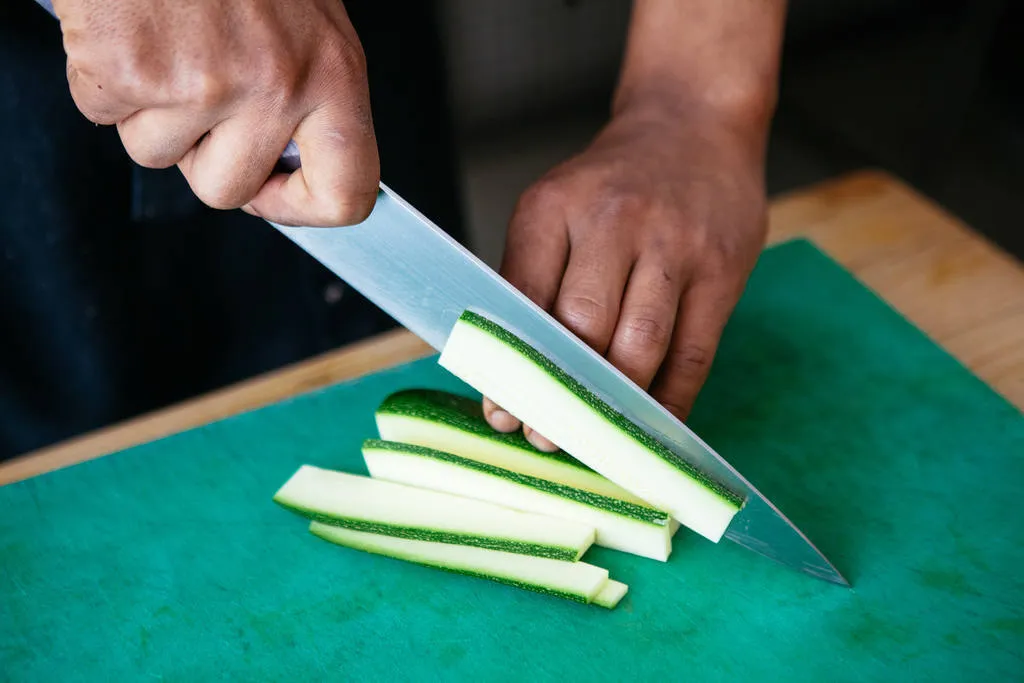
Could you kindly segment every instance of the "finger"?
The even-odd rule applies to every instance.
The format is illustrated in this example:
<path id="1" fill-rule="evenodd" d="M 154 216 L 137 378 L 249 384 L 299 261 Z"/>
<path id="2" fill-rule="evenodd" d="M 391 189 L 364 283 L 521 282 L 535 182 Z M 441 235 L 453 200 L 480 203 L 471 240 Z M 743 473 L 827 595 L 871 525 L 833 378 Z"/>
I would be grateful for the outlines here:
<path id="1" fill-rule="evenodd" d="M 287 126 L 266 130 L 266 122 L 234 117 L 215 125 L 199 143 L 185 153 L 178 165 L 197 197 L 207 205 L 219 209 L 235 209 L 247 204 L 262 191 L 290 137 Z"/>
<path id="2" fill-rule="evenodd" d="M 101 125 L 112 125 L 127 118 L 138 111 L 138 107 L 117 96 L 113 87 L 105 87 L 92 76 L 89 71 L 77 67 L 69 61 L 66 67 L 67 78 L 71 95 L 77 108 L 88 120 Z"/>
<path id="3" fill-rule="evenodd" d="M 280 174 L 270 178 L 251 202 L 250 207 L 259 215 L 282 224 L 321 227 L 332 227 L 356 224 L 364 221 L 374 206 L 379 188 L 380 172 L 378 152 L 369 111 L 368 92 L 347 92 L 347 99 L 314 110 L 300 122 L 293 135 L 300 152 L 302 167 L 287 175 Z"/>
<path id="4" fill-rule="evenodd" d="M 667 265 L 658 255 L 639 260 L 629 278 L 619 315 L 607 355 L 609 361 L 640 387 L 646 389 L 654 378 L 668 350 L 679 307 L 683 283 L 682 267 L 675 265 Z"/>
<path id="5" fill-rule="evenodd" d="M 568 238 L 562 211 L 549 187 L 540 182 L 524 193 L 517 205 L 510 222 L 500 272 L 512 285 L 543 309 L 550 310 L 558 291 L 568 254 Z M 491 426 L 499 431 L 514 431 L 520 427 L 521 422 L 485 397 L 484 411 Z M 530 433 L 524 428 L 524 435 Z"/>
<path id="6" fill-rule="evenodd" d="M 633 254 L 615 238 L 623 231 L 595 231 L 578 245 L 570 245 L 569 258 L 553 310 L 554 315 L 571 331 L 599 353 L 605 354 L 617 319 L 625 285 L 632 265 Z M 558 449 L 555 444 L 530 428 L 524 427 L 526 437 L 537 449 L 552 452 Z"/>
<path id="7" fill-rule="evenodd" d="M 606 352 L 617 321 L 624 291 L 633 261 L 633 255 L 618 237 L 626 231 L 595 231 L 579 244 L 571 244 L 569 258 L 553 310 L 555 317 L 601 355 Z"/>
<path id="8" fill-rule="evenodd" d="M 528 426 L 524 425 L 523 429 L 524 435 L 533 446 L 539 450 L 546 452 L 555 452 L 559 450 L 558 446 Z"/>
<path id="9" fill-rule="evenodd" d="M 511 284 L 543 309 L 550 310 L 556 298 L 568 257 L 569 247 L 568 236 L 562 209 L 555 194 L 543 184 L 538 184 L 526 192 L 518 203 L 510 222 L 500 272 Z"/>
<path id="10" fill-rule="evenodd" d="M 167 168 L 180 162 L 186 155 L 217 122 L 216 114 L 199 110 L 189 110 L 165 108 L 142 109 L 117 123 L 117 128 L 123 144 L 130 157 L 141 166 L 151 168 Z"/>
<path id="11" fill-rule="evenodd" d="M 520 426 L 520 421 L 489 399 L 485 397 L 483 400 L 483 410 L 485 417 L 492 428 L 500 432 L 508 433 L 517 430 Z"/>
<path id="12" fill-rule="evenodd" d="M 676 326 L 664 361 L 654 381 L 651 391 L 651 395 L 682 421 L 687 417 L 711 367 L 721 334 L 739 296 L 739 287 L 728 281 L 703 279 L 696 281 L 682 296 Z"/>

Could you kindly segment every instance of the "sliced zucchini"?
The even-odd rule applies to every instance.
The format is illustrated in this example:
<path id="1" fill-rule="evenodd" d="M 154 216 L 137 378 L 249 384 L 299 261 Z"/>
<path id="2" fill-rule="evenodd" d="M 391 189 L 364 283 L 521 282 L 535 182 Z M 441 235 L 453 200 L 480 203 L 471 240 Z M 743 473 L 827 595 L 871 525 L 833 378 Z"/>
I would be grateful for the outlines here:
<path id="1" fill-rule="evenodd" d="M 514 586 L 590 604 L 598 597 L 607 602 L 607 596 L 615 594 L 605 589 L 609 582 L 607 570 L 582 562 L 570 562 L 468 546 L 394 537 L 343 528 L 314 521 L 310 525 L 311 533 L 332 543 L 368 552 L 467 575 L 490 579 Z"/>
<path id="2" fill-rule="evenodd" d="M 668 512 L 682 524 L 717 543 L 743 503 L 739 497 L 706 477 L 638 427 L 517 336 L 478 314 L 466 310 L 455 325 L 439 360 L 440 365 L 538 431 L 575 458 L 652 505 Z"/>
<path id="3" fill-rule="evenodd" d="M 602 589 L 593 600 L 594 604 L 610 609 L 614 609 L 628 591 L 628 586 L 623 583 L 609 579 Z"/>
<path id="4" fill-rule="evenodd" d="M 594 528 L 576 522 L 518 511 L 481 501 L 440 492 L 304 465 L 274 495 L 275 502 L 306 517 L 331 525 L 408 539 L 467 545 L 520 554 L 570 561 L 576 561 L 595 540 Z"/>
<path id="5" fill-rule="evenodd" d="M 418 445 L 451 453 L 522 473 L 640 505 L 649 505 L 642 500 L 563 452 L 549 453 L 538 450 L 526 440 L 521 431 L 502 433 L 491 428 L 484 417 L 480 401 L 448 392 L 426 389 L 410 389 L 395 393 L 386 398 L 376 412 L 377 427 L 382 439 Z"/>
<path id="6" fill-rule="evenodd" d="M 642 506 L 512 471 L 500 467 L 421 446 L 368 438 L 363 445 L 363 455 L 369 472 L 375 478 L 487 501 L 506 507 L 579 522 L 596 530 L 596 544 L 662 561 L 667 560 L 671 550 L 671 538 L 674 528 L 667 514 L 646 506 Z"/>

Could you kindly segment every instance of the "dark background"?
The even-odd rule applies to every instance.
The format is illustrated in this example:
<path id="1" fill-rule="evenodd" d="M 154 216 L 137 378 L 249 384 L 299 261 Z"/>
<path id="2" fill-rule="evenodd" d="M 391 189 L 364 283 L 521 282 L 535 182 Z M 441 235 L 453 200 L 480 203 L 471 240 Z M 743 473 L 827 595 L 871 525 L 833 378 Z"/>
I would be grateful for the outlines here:
<path id="1" fill-rule="evenodd" d="M 176 171 L 143 172 L 128 161 L 113 130 L 95 128 L 78 116 L 67 92 L 58 26 L 29 0 L 0 0 L 0 140 L 12 163 L 0 167 L 0 291 L 0 460 L 191 397 L 379 332 L 394 324 L 261 221 L 237 212 L 225 214 L 199 207 Z M 768 156 L 768 189 L 773 195 L 857 169 L 877 167 L 895 174 L 1016 255 L 1024 258 L 1024 106 L 1020 92 L 1024 6 L 1004 0 L 791 0 L 779 103 Z M 606 119 L 631 9 L 629 0 L 449 0 L 407 4 L 345 0 L 367 50 L 384 180 L 494 266 L 500 258 L 507 219 L 520 192 L 544 172 L 584 146 Z"/>
<path id="2" fill-rule="evenodd" d="M 892 172 L 1019 257 L 1024 256 L 1024 105 L 1020 87 L 1024 84 L 1024 5 L 1000 0 L 791 0 L 779 104 L 768 157 L 769 191 L 774 194 L 859 168 L 880 168 Z M 517 193 L 536 175 L 586 142 L 605 116 L 623 42 L 630 3 L 620 0 L 443 0 L 441 6 L 452 101 L 457 121 L 469 225 L 477 250 L 491 263 L 498 258 L 505 220 Z"/>

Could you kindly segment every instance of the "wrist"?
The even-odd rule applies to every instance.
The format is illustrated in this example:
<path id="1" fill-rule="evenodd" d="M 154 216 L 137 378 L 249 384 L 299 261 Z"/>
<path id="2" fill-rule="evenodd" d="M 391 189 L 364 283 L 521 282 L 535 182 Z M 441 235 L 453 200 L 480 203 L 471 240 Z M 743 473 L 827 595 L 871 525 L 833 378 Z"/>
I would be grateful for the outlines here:
<path id="1" fill-rule="evenodd" d="M 612 106 L 612 124 L 630 127 L 638 125 L 689 134 L 696 133 L 709 140 L 738 143 L 755 159 L 761 159 L 764 153 L 775 105 L 775 89 L 753 90 L 748 92 L 697 94 L 686 88 L 674 89 L 663 85 L 653 88 L 621 87 L 616 91 Z"/>
<path id="2" fill-rule="evenodd" d="M 721 79 L 712 84 L 701 87 L 675 82 L 671 79 L 654 78 L 647 82 L 622 82 L 615 91 L 612 103 L 612 118 L 632 118 L 657 120 L 672 119 L 683 121 L 706 121 L 722 127 L 732 129 L 746 137 L 757 140 L 765 140 L 776 107 L 777 91 L 774 81 L 760 80 L 745 83 L 737 79 Z"/>

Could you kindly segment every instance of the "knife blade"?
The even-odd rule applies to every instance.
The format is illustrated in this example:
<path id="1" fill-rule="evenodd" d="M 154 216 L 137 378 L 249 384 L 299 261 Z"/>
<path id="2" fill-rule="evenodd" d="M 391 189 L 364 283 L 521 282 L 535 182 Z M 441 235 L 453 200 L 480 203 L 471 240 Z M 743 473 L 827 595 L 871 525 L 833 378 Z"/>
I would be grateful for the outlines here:
<path id="1" fill-rule="evenodd" d="M 582 341 L 381 182 L 376 204 L 369 217 L 357 226 L 337 228 L 290 227 L 268 222 L 361 294 L 440 352 L 460 314 L 471 308 L 503 322 L 595 394 L 708 477 L 747 499 L 723 536 L 741 546 L 814 577 L 841 585 L 850 586 L 836 568 L 788 518 L 721 456 L 656 401 Z M 289 171 L 300 166 L 299 150 L 292 140 L 282 155 L 280 165 Z M 35 0 L 53 16 L 51 0 Z"/>
<path id="2" fill-rule="evenodd" d="M 500 320 L 573 377 L 705 475 L 747 498 L 745 506 L 733 519 L 724 536 L 733 542 L 812 576 L 841 585 L 849 585 L 842 575 L 796 526 L 732 466 L 672 414 L 585 343 L 382 183 L 371 215 L 360 225 L 340 228 L 291 227 L 271 224 L 357 291 L 440 352 L 458 318 L 468 308 Z"/>

